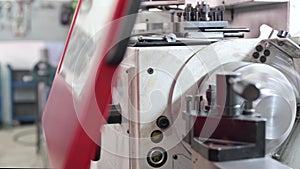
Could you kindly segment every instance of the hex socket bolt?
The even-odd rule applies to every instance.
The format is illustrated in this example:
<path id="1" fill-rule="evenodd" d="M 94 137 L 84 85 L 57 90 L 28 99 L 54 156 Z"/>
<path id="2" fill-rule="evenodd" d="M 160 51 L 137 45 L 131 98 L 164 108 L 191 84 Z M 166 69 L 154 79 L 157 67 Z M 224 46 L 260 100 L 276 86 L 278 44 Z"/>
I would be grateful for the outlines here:
<path id="1" fill-rule="evenodd" d="M 185 98 L 186 102 L 186 112 L 189 114 L 191 114 L 191 104 L 193 96 L 189 95 L 188 94 Z"/>
<path id="2" fill-rule="evenodd" d="M 174 21 L 175 16 L 174 16 L 176 12 L 175 10 L 170 10 L 171 18 L 171 22 L 175 22 Z"/>
<path id="3" fill-rule="evenodd" d="M 177 12 L 178 20 L 178 22 L 181 22 L 182 12 Z"/>
<path id="4" fill-rule="evenodd" d="M 196 95 L 195 98 L 194 103 L 195 101 L 195 107 L 197 114 L 199 114 L 201 110 L 201 106 L 200 105 L 202 100 L 203 100 L 202 96 L 198 95 Z"/>

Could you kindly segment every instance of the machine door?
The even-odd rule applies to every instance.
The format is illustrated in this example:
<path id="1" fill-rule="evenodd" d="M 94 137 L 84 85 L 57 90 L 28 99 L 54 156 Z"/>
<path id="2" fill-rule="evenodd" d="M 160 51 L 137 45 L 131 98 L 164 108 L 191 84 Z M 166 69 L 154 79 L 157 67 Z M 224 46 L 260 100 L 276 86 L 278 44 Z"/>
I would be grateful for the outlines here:
<path id="1" fill-rule="evenodd" d="M 100 139 L 100 128 L 108 116 L 107 109 L 111 99 L 111 95 L 112 79 L 116 72 L 115 71 L 125 52 L 130 34 L 135 20 L 135 15 L 130 15 L 137 12 L 141 2 L 134 0 L 80 0 L 71 25 L 70 31 L 63 55 L 58 68 L 43 116 L 43 124 L 51 167 L 61 169 L 67 168 L 74 169 L 88 169 L 91 161 L 97 156 L 98 147 Z"/>

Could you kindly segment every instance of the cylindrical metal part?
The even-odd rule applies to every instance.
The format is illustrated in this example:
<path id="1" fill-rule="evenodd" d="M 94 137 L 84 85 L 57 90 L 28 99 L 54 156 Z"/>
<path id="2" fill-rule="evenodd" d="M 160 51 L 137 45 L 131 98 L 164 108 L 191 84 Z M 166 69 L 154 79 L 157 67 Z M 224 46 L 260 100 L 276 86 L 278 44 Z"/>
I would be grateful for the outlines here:
<path id="1" fill-rule="evenodd" d="M 244 38 L 244 33 L 224 33 L 224 37 L 231 38 Z"/>
<path id="2" fill-rule="evenodd" d="M 175 19 L 175 16 L 174 16 L 176 12 L 175 10 L 170 10 L 171 18 L 171 22 L 173 23 Z"/>
<path id="3" fill-rule="evenodd" d="M 243 110 L 242 114 L 245 115 L 249 115 L 247 116 L 252 115 L 256 112 L 255 111 L 253 108 L 253 102 L 252 101 L 248 101 L 246 100 L 243 105 Z"/>
<path id="4" fill-rule="evenodd" d="M 238 73 L 226 73 L 224 74 L 217 74 L 216 84 L 217 88 L 216 92 L 217 102 L 217 111 L 218 115 L 221 115 L 225 117 L 235 117 L 240 115 L 241 111 L 240 112 L 241 102 L 241 97 L 233 90 L 233 86 L 231 82 L 234 79 L 240 78 L 242 74 Z"/>
<path id="5" fill-rule="evenodd" d="M 200 20 L 201 6 L 199 2 L 197 2 L 197 4 L 194 9 L 194 21 L 200 21 Z"/>
<path id="6" fill-rule="evenodd" d="M 149 37 L 140 36 L 138 39 L 139 42 L 148 41 L 148 42 L 153 41 L 164 41 L 164 37 L 153 37 L 147 36 Z"/>
<path id="7" fill-rule="evenodd" d="M 223 6 L 219 7 L 218 18 L 219 21 L 224 21 L 225 12 L 225 8 L 226 7 Z"/>
<path id="8" fill-rule="evenodd" d="M 198 95 L 196 95 L 195 98 L 194 102 L 195 104 L 195 109 L 197 114 L 200 114 L 201 110 L 201 103 L 203 99 L 202 96 Z"/>
<path id="9" fill-rule="evenodd" d="M 218 21 L 219 20 L 218 15 L 218 10 L 213 10 L 213 12 L 212 10 L 210 14 L 211 16 L 211 20 L 214 21 Z"/>
<path id="10" fill-rule="evenodd" d="M 193 14 L 193 8 L 191 4 L 187 4 L 186 8 L 184 10 L 184 17 L 185 21 L 193 21 L 192 12 Z"/>
<path id="11" fill-rule="evenodd" d="M 209 12 L 210 14 L 210 8 L 209 4 L 207 4 L 204 0 L 201 5 L 202 6 L 201 9 L 201 20 L 204 21 L 210 21 Z"/>
<path id="12" fill-rule="evenodd" d="M 178 22 L 181 22 L 182 12 L 177 12 L 178 20 Z"/>
<path id="13" fill-rule="evenodd" d="M 213 105 L 214 103 L 215 105 L 216 91 L 216 86 L 214 85 L 209 85 L 209 87 L 206 91 L 207 106 L 205 106 L 205 110 L 209 111 L 210 110 L 212 109 Z"/>
<path id="14" fill-rule="evenodd" d="M 200 21 L 200 13 L 197 11 L 195 11 L 194 14 L 194 20 L 196 21 Z"/>
<path id="15" fill-rule="evenodd" d="M 194 98 L 190 95 L 187 95 L 186 98 L 186 113 L 191 114 L 191 109 L 192 107 L 191 108 L 192 104 L 191 106 L 192 98 Z"/>

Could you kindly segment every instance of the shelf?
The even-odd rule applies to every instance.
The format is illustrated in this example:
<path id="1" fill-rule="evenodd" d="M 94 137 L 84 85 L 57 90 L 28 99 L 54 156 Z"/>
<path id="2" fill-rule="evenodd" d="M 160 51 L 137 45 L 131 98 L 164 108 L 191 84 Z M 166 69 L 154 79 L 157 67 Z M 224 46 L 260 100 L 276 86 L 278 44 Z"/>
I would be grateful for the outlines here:
<path id="1" fill-rule="evenodd" d="M 34 104 L 35 105 L 36 104 L 36 100 L 14 100 L 14 104 Z"/>
<path id="2" fill-rule="evenodd" d="M 36 83 L 30 82 L 31 83 L 25 82 L 15 82 L 11 85 L 13 85 L 13 87 L 19 87 L 23 88 L 28 87 L 36 87 Z"/>
<path id="3" fill-rule="evenodd" d="M 24 82 L 23 79 L 24 76 L 28 76 L 32 73 L 31 72 L 30 70 L 12 70 L 11 68 L 12 83 L 11 81 L 12 93 L 12 101 L 13 119 L 18 121 L 21 122 L 34 122 L 36 118 L 36 115 L 38 111 L 37 96 L 37 84 L 34 82 Z"/>
<path id="4" fill-rule="evenodd" d="M 20 122 L 34 122 L 36 120 L 36 116 L 30 115 L 26 116 L 18 116 L 13 119 L 16 120 Z"/>

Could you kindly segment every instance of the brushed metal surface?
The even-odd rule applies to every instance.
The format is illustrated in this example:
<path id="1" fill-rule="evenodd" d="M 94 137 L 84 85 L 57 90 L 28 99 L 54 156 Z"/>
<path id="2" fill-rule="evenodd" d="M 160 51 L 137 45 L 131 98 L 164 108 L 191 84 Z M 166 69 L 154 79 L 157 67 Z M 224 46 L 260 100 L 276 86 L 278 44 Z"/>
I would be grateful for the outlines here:
<path id="1" fill-rule="evenodd" d="M 296 98 L 292 84 L 290 82 L 283 73 L 276 69 L 268 65 L 262 64 L 242 62 L 232 62 L 221 66 L 211 73 L 203 80 L 203 84 L 200 85 L 199 91 L 201 95 L 205 95 L 205 92 L 209 84 L 215 84 L 215 75 L 219 73 L 226 72 L 237 72 L 242 74 L 241 78 L 258 85 L 261 90 L 261 94 L 260 98 L 255 101 L 253 106 L 257 113 L 261 114 L 265 118 L 267 119 L 266 134 L 266 152 L 269 153 L 274 151 L 283 143 L 290 133 L 294 124 L 295 119 L 296 115 Z"/>

